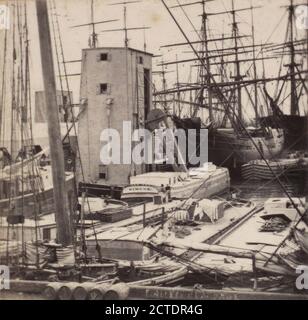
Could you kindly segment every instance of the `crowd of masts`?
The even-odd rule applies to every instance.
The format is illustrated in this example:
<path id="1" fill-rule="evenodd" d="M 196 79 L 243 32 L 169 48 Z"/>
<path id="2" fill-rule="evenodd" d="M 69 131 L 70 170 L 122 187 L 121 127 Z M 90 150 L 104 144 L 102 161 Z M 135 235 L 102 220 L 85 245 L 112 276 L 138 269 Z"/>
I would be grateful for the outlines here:
<path id="1" fill-rule="evenodd" d="M 207 1 L 203 0 L 195 2 L 170 6 L 169 9 L 180 8 L 184 11 L 186 6 L 201 4 L 202 10 L 201 33 L 198 32 L 198 40 L 167 44 L 161 47 L 169 49 L 190 46 L 194 48 L 190 53 L 199 53 L 195 57 L 160 63 L 163 68 L 171 65 L 190 64 L 198 69 L 196 80 L 179 84 L 179 80 L 175 85 L 168 88 L 164 87 L 156 92 L 160 99 L 167 100 L 175 99 L 191 106 L 190 116 L 195 117 L 201 109 L 208 109 L 208 122 L 215 122 L 215 110 L 220 103 L 217 97 L 217 87 L 227 96 L 232 95 L 232 103 L 240 121 L 244 120 L 242 109 L 243 105 L 242 90 L 244 89 L 254 110 L 256 121 L 262 115 L 274 114 L 269 105 L 266 112 L 261 105 L 260 92 L 263 97 L 267 106 L 267 100 L 263 88 L 267 82 L 276 82 L 279 87 L 281 82 L 290 82 L 290 115 L 300 114 L 299 107 L 299 100 L 301 93 L 297 92 L 299 87 L 307 92 L 307 86 L 304 78 L 308 71 L 303 69 L 305 64 L 298 64 L 296 60 L 298 54 L 305 54 L 307 49 L 307 39 L 296 39 L 294 22 L 295 18 L 294 9 L 296 5 L 290 0 L 288 7 L 288 23 L 286 39 L 281 43 L 255 43 L 254 11 L 260 7 L 235 8 L 233 0 L 231 10 L 226 10 L 222 12 L 208 12 L 206 5 Z M 232 35 L 225 35 L 210 37 L 209 26 L 209 19 L 215 15 L 231 14 Z M 289 63 L 283 66 L 288 68 L 287 72 L 279 72 L 278 76 L 267 77 L 265 73 L 264 60 L 283 59 L 289 55 Z M 240 34 L 237 19 L 237 13 L 246 11 L 251 11 L 251 34 L 244 35 Z M 193 101 L 187 101 L 182 97 L 187 91 L 195 97 Z M 262 62 L 263 70 L 262 78 L 258 74 L 257 62 Z M 251 43 L 243 44 L 242 39 L 251 39 Z M 234 66 L 234 70 L 228 75 L 229 66 Z M 232 41 L 232 45 L 226 48 L 227 41 Z M 250 63 L 246 69 L 241 66 L 246 63 Z M 214 76 L 219 76 L 219 80 L 213 82 Z M 210 48 L 208 44 L 215 44 L 215 49 Z M 253 86 L 253 90 L 249 90 L 249 86 Z M 161 97 L 168 95 L 168 99 Z"/>

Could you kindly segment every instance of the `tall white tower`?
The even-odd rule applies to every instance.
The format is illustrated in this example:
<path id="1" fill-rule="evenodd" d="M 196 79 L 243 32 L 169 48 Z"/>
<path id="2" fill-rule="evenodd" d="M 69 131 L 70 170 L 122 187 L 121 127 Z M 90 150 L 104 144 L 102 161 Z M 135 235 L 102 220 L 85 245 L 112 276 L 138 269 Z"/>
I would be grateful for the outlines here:
<path id="1" fill-rule="evenodd" d="M 123 132 L 123 121 L 130 121 L 132 131 L 137 128 L 143 128 L 147 115 L 152 107 L 152 90 L 151 86 L 152 80 L 152 55 L 147 53 L 129 48 L 108 48 L 98 48 L 84 49 L 82 53 L 81 96 L 81 101 L 84 109 L 80 115 L 78 131 L 81 157 L 86 182 L 93 182 L 112 185 L 124 185 L 128 183 L 131 175 L 142 173 L 145 169 L 145 165 L 123 164 L 117 164 L 103 165 L 100 160 L 100 152 L 102 148 L 100 137 L 102 130 L 109 128 L 116 129 L 120 134 L 122 142 L 126 132 Z"/>

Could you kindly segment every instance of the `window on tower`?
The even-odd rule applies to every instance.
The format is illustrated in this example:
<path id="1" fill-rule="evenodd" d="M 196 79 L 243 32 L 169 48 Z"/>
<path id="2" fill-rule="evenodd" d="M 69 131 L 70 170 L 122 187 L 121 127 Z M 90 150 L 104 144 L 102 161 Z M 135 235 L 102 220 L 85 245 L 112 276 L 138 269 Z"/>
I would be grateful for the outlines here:
<path id="1" fill-rule="evenodd" d="M 101 53 L 100 56 L 100 61 L 108 61 L 108 53 Z"/>
<path id="2" fill-rule="evenodd" d="M 107 94 L 108 90 L 108 84 L 106 83 L 101 83 L 100 86 L 100 94 Z"/>
<path id="3" fill-rule="evenodd" d="M 51 240 L 51 229 L 49 228 L 43 228 L 43 240 Z"/>

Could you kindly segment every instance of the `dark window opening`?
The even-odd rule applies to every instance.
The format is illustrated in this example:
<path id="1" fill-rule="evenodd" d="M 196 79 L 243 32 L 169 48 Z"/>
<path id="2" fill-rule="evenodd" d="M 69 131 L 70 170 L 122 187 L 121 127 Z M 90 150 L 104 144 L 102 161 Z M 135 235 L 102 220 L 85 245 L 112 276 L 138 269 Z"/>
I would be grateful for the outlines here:
<path id="1" fill-rule="evenodd" d="M 141 56 L 139 56 L 138 61 L 139 64 L 143 64 L 144 60 L 143 62 L 143 57 Z"/>
<path id="2" fill-rule="evenodd" d="M 99 168 L 99 179 L 107 180 L 108 178 L 107 166 L 105 165 L 100 165 Z"/>
<path id="3" fill-rule="evenodd" d="M 103 61 L 108 61 L 108 53 L 101 53 L 100 56 L 100 60 Z"/>
<path id="4" fill-rule="evenodd" d="M 43 240 L 51 240 L 51 229 L 49 228 L 44 228 L 43 231 Z"/>
<path id="5" fill-rule="evenodd" d="M 100 93 L 102 94 L 106 94 L 108 89 L 108 85 L 106 83 L 102 83 L 101 85 L 100 83 Z"/>
<path id="6" fill-rule="evenodd" d="M 100 179 L 106 180 L 106 176 L 107 178 L 106 173 L 100 173 L 99 176 Z"/>

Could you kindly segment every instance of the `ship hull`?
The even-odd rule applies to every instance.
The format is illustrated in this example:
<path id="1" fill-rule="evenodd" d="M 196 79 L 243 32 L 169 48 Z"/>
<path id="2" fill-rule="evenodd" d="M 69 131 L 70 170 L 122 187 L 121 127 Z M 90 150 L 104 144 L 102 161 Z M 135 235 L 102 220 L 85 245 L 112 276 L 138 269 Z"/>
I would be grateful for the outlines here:
<path id="1" fill-rule="evenodd" d="M 246 164 L 241 167 L 242 176 L 244 179 L 267 180 L 271 180 L 278 176 L 284 175 L 288 177 L 295 177 L 299 179 L 304 174 L 308 167 L 308 158 L 303 158 L 301 159 L 277 159 L 277 161 L 269 161 L 266 163 L 265 161 L 261 160 L 252 161 Z"/>
<path id="2" fill-rule="evenodd" d="M 166 188 L 166 185 L 163 187 L 156 186 L 144 183 L 143 184 L 131 185 L 123 189 L 122 200 L 129 201 L 151 201 L 157 197 L 162 199 L 162 203 L 171 199 L 187 199 L 192 197 L 201 199 L 210 197 L 221 193 L 230 189 L 230 178 L 228 169 L 224 168 L 219 168 L 216 172 L 210 173 L 205 171 L 203 174 L 199 172 L 192 173 L 192 176 L 188 179 L 171 185 Z M 147 182 L 151 182 L 149 178 Z"/>
<path id="3" fill-rule="evenodd" d="M 307 147 L 308 135 L 308 125 L 307 116 L 289 115 L 283 115 L 279 117 L 279 121 L 277 121 L 277 118 L 273 116 L 269 116 L 260 118 L 260 123 L 265 126 L 269 126 L 275 128 L 279 128 L 284 129 L 285 133 L 285 144 L 289 149 L 294 150 L 305 148 Z"/>
<path id="4" fill-rule="evenodd" d="M 222 165 L 234 168 L 253 160 L 257 160 L 262 158 L 260 151 L 265 159 L 270 159 L 278 155 L 282 152 L 284 145 L 284 137 L 283 130 L 279 129 L 272 129 L 270 135 L 266 136 L 256 136 L 251 138 L 247 136 L 236 136 L 233 130 L 219 130 L 211 134 L 209 140 L 209 160 L 218 165 Z"/>
<path id="5" fill-rule="evenodd" d="M 261 123 L 263 125 L 263 129 L 259 128 L 245 128 L 250 134 L 250 136 L 244 134 L 236 135 L 233 129 L 229 129 L 217 128 L 219 129 L 208 128 L 209 132 L 208 137 L 208 161 L 213 163 L 218 166 L 228 167 L 229 169 L 240 168 L 241 165 L 253 160 L 263 159 L 255 146 L 256 145 L 266 159 L 270 159 L 280 154 L 284 148 L 285 142 L 285 134 L 283 128 L 275 127 L 273 122 L 263 120 Z M 198 133 L 202 126 L 200 118 L 175 118 L 176 127 L 186 131 L 189 129 L 195 129 Z M 289 122 L 287 118 L 285 123 Z M 298 127 L 297 124 L 292 127 Z M 299 132 L 303 132 L 301 128 Z"/>
<path id="6" fill-rule="evenodd" d="M 171 190 L 171 198 L 178 199 L 183 199 L 190 198 L 192 195 L 194 199 L 198 199 L 209 198 L 213 196 L 221 193 L 230 189 L 230 180 L 228 171 L 227 170 L 207 179 L 201 179 L 195 183 L 188 186 L 173 187 Z"/>

